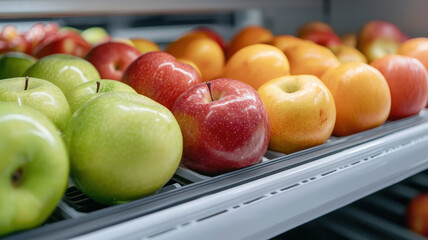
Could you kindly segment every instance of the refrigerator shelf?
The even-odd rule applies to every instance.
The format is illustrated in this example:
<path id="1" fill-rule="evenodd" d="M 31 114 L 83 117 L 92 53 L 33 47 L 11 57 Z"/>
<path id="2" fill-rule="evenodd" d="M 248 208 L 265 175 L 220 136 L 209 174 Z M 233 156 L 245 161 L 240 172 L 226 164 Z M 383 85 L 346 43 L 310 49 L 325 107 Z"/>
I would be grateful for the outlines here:
<path id="1" fill-rule="evenodd" d="M 9 236 L 10 239 L 33 238 L 70 238 L 75 237 L 83 239 L 100 238 L 111 239 L 124 238 L 129 239 L 138 238 L 157 239 L 201 237 L 214 239 L 223 238 L 269 238 L 309 221 L 428 168 L 428 111 L 425 110 L 418 115 L 397 121 L 386 123 L 380 127 L 346 137 L 332 138 L 325 144 L 292 154 L 274 153 L 282 155 L 250 167 L 213 177 L 204 176 L 182 168 L 165 187 L 166 191 L 125 204 L 109 207 L 92 208 L 89 215 L 80 209 L 78 214 L 43 226 L 36 229 Z M 78 193 L 73 199 L 85 201 Z M 273 155 L 272 151 L 264 157 Z M 188 176 L 181 174 L 185 170 Z M 66 205 L 60 205 L 60 211 Z M 69 188 L 71 192 L 78 190 Z M 67 198 L 62 201 L 67 203 Z"/>
<path id="2" fill-rule="evenodd" d="M 197 238 L 203 236 L 208 239 L 256 239 L 272 237 L 331 211 L 344 206 L 356 200 L 422 171 L 428 167 L 428 156 L 426 148 L 428 144 L 428 122 L 345 150 L 312 162 L 241 185 L 207 196 L 202 197 L 149 215 L 144 216 L 76 238 L 81 239 L 101 238 L 106 239 L 124 238 L 131 239 L 178 239 Z"/>
<path id="3" fill-rule="evenodd" d="M 369 239 L 427 239 L 408 229 L 406 219 L 406 211 L 412 199 L 421 193 L 426 193 L 428 190 L 428 171 L 424 171 L 407 179 L 368 196 L 351 204 L 305 224 L 294 229 L 272 238 L 273 240 L 286 239 L 299 239 L 303 240 L 316 238 L 321 239 L 339 240 L 342 239 L 352 240 Z"/>

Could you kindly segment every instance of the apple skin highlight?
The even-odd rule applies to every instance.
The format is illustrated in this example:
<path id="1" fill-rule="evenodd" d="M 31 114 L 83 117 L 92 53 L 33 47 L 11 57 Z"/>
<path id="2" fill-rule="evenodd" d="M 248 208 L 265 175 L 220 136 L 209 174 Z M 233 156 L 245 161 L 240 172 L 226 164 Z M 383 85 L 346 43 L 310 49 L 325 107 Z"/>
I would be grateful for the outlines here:
<path id="1" fill-rule="evenodd" d="M 217 79 L 210 82 L 212 96 L 206 83 L 194 86 L 182 94 L 177 100 L 172 110 L 179 124 L 183 134 L 184 150 L 182 163 L 188 167 L 202 174 L 215 175 L 246 167 L 260 162 L 267 149 L 269 141 L 269 123 L 267 113 L 261 99 L 253 88 L 246 84 L 239 81 L 228 79 Z"/>
<path id="2" fill-rule="evenodd" d="M 127 69 L 122 77 L 121 81 L 133 87 L 138 93 L 148 97 L 158 102 L 171 110 L 172 107 L 177 98 L 187 89 L 201 82 L 201 79 L 197 71 L 189 65 L 179 61 L 176 58 L 169 54 L 164 52 L 149 52 L 136 59 Z"/>

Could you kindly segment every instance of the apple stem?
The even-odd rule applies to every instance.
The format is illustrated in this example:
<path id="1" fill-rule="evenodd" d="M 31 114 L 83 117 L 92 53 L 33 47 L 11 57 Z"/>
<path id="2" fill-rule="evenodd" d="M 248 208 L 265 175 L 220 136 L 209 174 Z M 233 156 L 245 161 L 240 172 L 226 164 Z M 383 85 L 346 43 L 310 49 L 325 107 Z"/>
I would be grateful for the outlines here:
<path id="1" fill-rule="evenodd" d="M 96 82 L 97 86 L 96 93 L 98 93 L 100 88 L 100 81 L 98 81 Z"/>
<path id="2" fill-rule="evenodd" d="M 21 168 L 18 169 L 13 173 L 12 178 L 12 185 L 15 187 L 19 186 L 21 182 L 23 173 L 23 169 Z"/>
<path id="3" fill-rule="evenodd" d="M 211 100 L 212 101 L 214 101 L 211 89 L 211 83 L 210 82 L 206 82 L 206 83 L 208 87 Z"/>
<path id="4" fill-rule="evenodd" d="M 29 77 L 27 75 L 25 78 L 25 85 L 24 90 L 27 90 L 28 88 Z"/>

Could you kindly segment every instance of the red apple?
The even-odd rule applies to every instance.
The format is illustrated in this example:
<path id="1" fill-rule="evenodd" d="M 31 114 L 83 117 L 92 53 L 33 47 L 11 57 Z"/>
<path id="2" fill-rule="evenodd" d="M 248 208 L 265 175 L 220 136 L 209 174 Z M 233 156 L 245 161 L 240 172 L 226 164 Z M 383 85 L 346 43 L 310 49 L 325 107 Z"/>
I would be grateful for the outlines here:
<path id="1" fill-rule="evenodd" d="M 223 50 L 224 52 L 226 49 L 226 42 L 221 35 L 214 30 L 214 29 L 207 27 L 198 27 L 194 29 L 194 32 L 201 32 L 203 33 L 210 38 L 219 44 L 219 45 Z"/>
<path id="2" fill-rule="evenodd" d="M 28 31 L 23 34 L 26 40 L 29 44 L 29 45 L 26 52 L 28 54 L 32 54 L 34 50 L 39 44 L 43 42 L 43 40 L 49 36 L 53 36 L 58 34 L 59 29 L 59 25 L 56 23 L 50 23 L 46 24 L 40 23 L 35 23 Z"/>
<path id="3" fill-rule="evenodd" d="M 146 96 L 160 103 L 169 109 L 171 109 L 177 98 L 187 89 L 201 82 L 201 79 L 198 73 L 194 68 L 187 64 L 179 61 L 171 55 L 164 52 L 156 51 L 144 54 L 139 57 L 129 65 L 122 77 L 121 81 L 133 87 L 138 93 Z"/>
<path id="4" fill-rule="evenodd" d="M 16 27 L 12 25 L 5 25 L 0 32 L 0 39 L 3 39 L 7 41 L 10 41 L 19 36 L 19 35 L 18 31 Z"/>
<path id="5" fill-rule="evenodd" d="M 388 119 L 393 120 L 398 119 L 419 113 L 426 105 L 428 100 L 428 73 L 424 66 L 418 59 L 411 57 L 396 55 L 389 55 L 372 62 L 371 65 L 380 71 L 387 81 L 391 95 L 391 110 Z"/>
<path id="6" fill-rule="evenodd" d="M 90 44 L 85 40 L 77 33 L 68 29 L 67 31 L 62 31 L 57 34 L 53 34 L 46 36 L 42 42 L 33 50 L 33 55 L 38 58 L 42 58 L 46 56 L 59 53 L 68 54 L 80 57 L 84 57 L 91 48 Z"/>
<path id="7" fill-rule="evenodd" d="M 4 40 L 0 39 L 0 54 L 8 52 L 8 44 L 6 40 Z"/>
<path id="8" fill-rule="evenodd" d="M 376 59 L 380 58 L 389 54 L 396 54 L 398 47 L 405 37 L 401 30 L 395 25 L 389 22 L 385 21 L 381 21 L 375 20 L 367 23 L 361 28 L 358 34 L 357 47 L 364 53 L 370 62 Z"/>
<path id="9" fill-rule="evenodd" d="M 199 84 L 187 90 L 177 99 L 172 110 L 181 128 L 183 136 L 183 156 L 182 163 L 195 171 L 209 175 L 216 175 L 252 165 L 258 163 L 267 150 L 269 139 L 269 123 L 266 110 L 260 97 L 252 87 L 240 81 L 228 79 L 218 79 Z"/>
<path id="10" fill-rule="evenodd" d="M 303 37 L 303 39 L 312 41 L 313 42 L 320 45 L 327 47 L 332 47 L 341 45 L 341 41 L 340 37 L 335 34 L 334 32 L 326 31 L 314 31 L 307 34 Z"/>
<path id="11" fill-rule="evenodd" d="M 327 32 L 334 32 L 333 28 L 328 24 L 324 22 L 320 21 L 310 21 L 300 26 L 297 32 L 297 36 L 300 38 L 305 38 L 306 35 L 310 33 L 318 31 Z"/>
<path id="12" fill-rule="evenodd" d="M 22 35 L 20 35 L 20 36 L 16 38 L 12 41 L 9 44 L 9 51 L 18 52 L 23 52 L 23 53 L 27 52 L 27 49 L 29 49 L 30 45 L 26 40 L 24 36 Z"/>
<path id="13" fill-rule="evenodd" d="M 8 26 L 3 27 L 1 31 L 0 32 L 0 53 L 9 52 L 9 51 L 20 52 L 25 52 L 27 49 L 29 44 L 26 40 L 23 35 L 20 35 L 16 27 L 11 25 L 6 25 Z"/>
<path id="14" fill-rule="evenodd" d="M 98 45 L 92 48 L 84 58 L 93 64 L 100 74 L 101 78 L 104 79 L 120 80 L 123 74 L 126 69 L 140 54 L 139 50 L 127 44 L 118 42 L 107 42 Z"/>
<path id="15" fill-rule="evenodd" d="M 420 194 L 413 198 L 407 208 L 406 216 L 407 218 L 407 222 L 408 228 L 417 233 L 422 235 L 426 237 L 428 237 L 428 194 L 426 193 L 422 193 L 424 194 Z"/>

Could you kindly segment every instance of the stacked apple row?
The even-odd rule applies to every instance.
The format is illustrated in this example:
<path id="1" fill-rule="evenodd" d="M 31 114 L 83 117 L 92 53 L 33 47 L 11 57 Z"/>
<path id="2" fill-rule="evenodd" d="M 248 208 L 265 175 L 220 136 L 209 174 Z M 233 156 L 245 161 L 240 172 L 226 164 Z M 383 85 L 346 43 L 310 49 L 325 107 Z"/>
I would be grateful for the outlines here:
<path id="1" fill-rule="evenodd" d="M 160 48 L 154 43 L 146 39 L 138 38 L 125 39 L 123 38 L 112 38 L 103 27 L 91 27 L 82 31 L 71 27 L 61 27 L 55 22 L 47 24 L 39 23 L 34 24 L 27 32 L 20 33 L 16 27 L 12 25 L 7 25 L 0 30 L 0 54 L 10 52 L 21 52 L 39 58 L 56 53 L 63 53 L 83 57 L 87 54 L 91 47 L 102 42 L 111 41 L 125 42 L 135 47 L 143 53 L 150 51 L 156 51 Z"/>
<path id="2" fill-rule="evenodd" d="M 154 51 L 143 54 L 132 41 L 127 43 L 110 40 L 96 43 L 87 51 L 81 51 L 78 44 L 70 44 L 74 38 L 59 38 L 42 46 L 45 54 L 37 60 L 24 54 L 6 53 L 0 58 L 0 74 L 8 77 L 0 81 L 0 155 L 6 157 L 0 170 L 6 178 L 6 186 L 14 194 L 0 197 L 0 235 L 36 226 L 42 223 L 53 210 L 65 191 L 69 174 L 79 188 L 96 201 L 103 204 L 118 204 L 143 197 L 155 192 L 171 178 L 180 162 L 193 170 L 206 175 L 215 175 L 245 167 L 258 163 L 269 148 L 276 151 L 291 153 L 324 143 L 331 135 L 344 136 L 379 126 L 387 119 L 396 119 L 418 113 L 426 106 L 428 99 L 428 78 L 426 68 L 418 59 L 399 55 L 385 56 L 369 64 L 359 62 L 343 63 L 327 48 L 311 41 L 291 36 L 273 36 L 266 28 L 250 26 L 237 33 L 228 46 L 218 34 L 208 28 L 199 28 L 186 34 L 169 45 L 165 51 Z M 399 48 L 405 48 L 412 39 L 401 44 Z M 421 44 L 426 44 L 427 39 L 415 39 Z M 24 212 L 26 208 L 35 209 L 30 212 Z"/>

